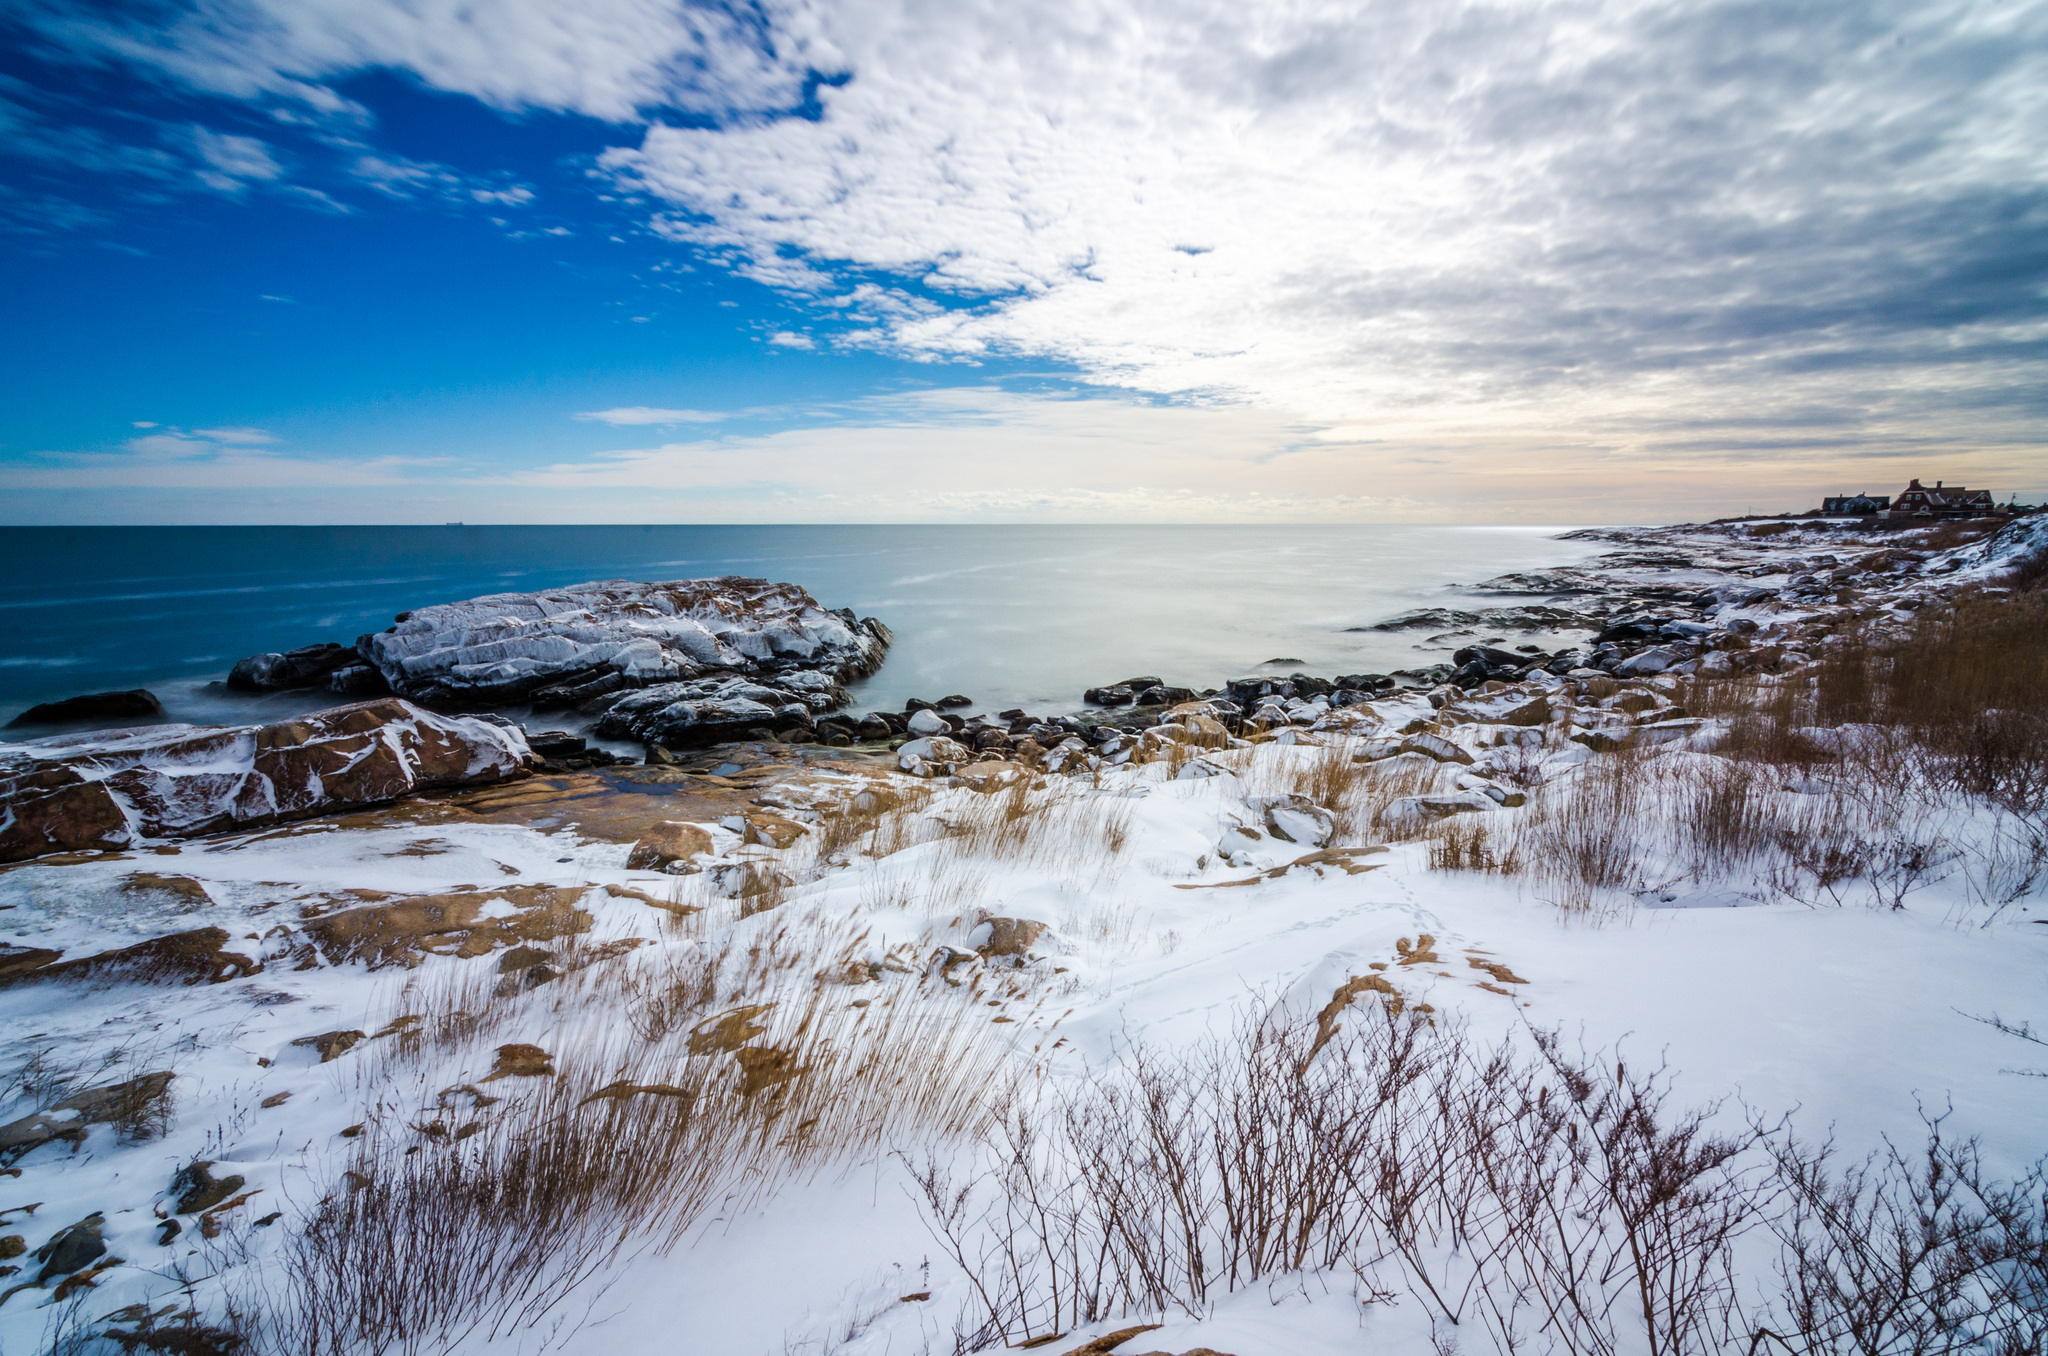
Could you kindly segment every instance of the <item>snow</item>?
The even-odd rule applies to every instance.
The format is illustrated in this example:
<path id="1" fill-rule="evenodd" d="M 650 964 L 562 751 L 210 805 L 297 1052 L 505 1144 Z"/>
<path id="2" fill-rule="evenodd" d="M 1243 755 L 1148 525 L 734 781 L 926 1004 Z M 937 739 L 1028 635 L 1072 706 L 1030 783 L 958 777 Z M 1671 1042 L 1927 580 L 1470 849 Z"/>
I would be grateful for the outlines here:
<path id="1" fill-rule="evenodd" d="M 1677 883 L 1581 916 L 1559 910 L 1541 879 L 1431 869 L 1428 844 L 1401 834 L 1361 872 L 1311 865 L 1255 879 L 1310 852 L 1324 827 L 1275 792 L 1338 740 L 1391 776 L 1434 780 L 1422 798 L 1460 802 L 1459 820 L 1506 834 L 1525 812 L 1495 805 L 1488 760 L 1519 749 L 1554 783 L 1585 775 L 1600 762 L 1585 747 L 1482 721 L 1404 738 L 1390 733 L 1435 712 L 1418 694 L 1311 716 L 1316 724 L 1193 777 L 1161 760 L 1051 780 L 1026 846 L 969 850 L 998 796 L 861 769 L 814 773 L 787 792 L 792 811 L 879 782 L 932 795 L 907 814 L 899 851 L 819 858 L 815 831 L 782 853 L 739 843 L 740 818 L 711 823 L 719 862 L 775 865 L 794 878 L 780 907 L 745 919 L 718 902 L 706 933 L 680 934 L 671 914 L 604 886 L 715 901 L 715 872 L 681 878 L 625 869 L 628 845 L 531 827 L 450 820 L 311 825 L 0 870 L 0 935 L 78 956 L 173 930 L 216 925 L 268 967 L 251 979 L 187 986 L 19 984 L 0 991 L 0 1071 L 43 1049 L 116 1078 L 175 1068 L 176 1115 L 165 1137 L 128 1146 L 100 1124 L 76 1153 L 51 1143 L 22 1158 L 0 1201 L 41 1205 L 0 1215 L 31 1247 L 94 1210 L 106 1210 L 109 1254 L 127 1259 L 87 1293 L 90 1316 L 176 1299 L 172 1266 L 207 1259 L 157 1242 L 155 1204 L 180 1166 L 206 1157 L 257 1191 L 231 1235 L 247 1253 L 197 1293 L 204 1304 L 226 1284 L 274 1285 L 279 1241 L 335 1185 L 348 1145 L 337 1130 L 488 1073 L 493 1045 L 524 1040 L 552 1050 L 622 1013 L 554 1010 L 558 985 L 495 1000 L 507 1015 L 490 1036 L 431 1056 L 393 1084 L 376 1038 L 326 1064 L 295 1039 L 337 1029 L 376 1033 L 436 985 L 495 983 L 498 957 L 428 956 L 416 970 L 289 964 L 300 911 L 355 903 L 348 891 L 484 894 L 484 918 L 515 918 L 509 887 L 560 885 L 597 919 L 590 940 L 641 939 L 620 972 L 732 937 L 763 938 L 801 921 L 821 950 L 851 937 L 870 962 L 987 942 L 985 914 L 1047 923 L 1033 962 L 1012 973 L 1030 994 L 1004 1006 L 1017 1057 L 1054 1086 L 1081 1087 L 1137 1044 L 1169 1053 L 1224 1031 L 1261 998 L 1313 1014 L 1343 984 L 1428 933 L 1448 963 L 1398 968 L 1404 994 L 1489 1041 L 1543 1028 L 1646 1064 L 1667 1060 L 1686 1105 L 1723 1102 L 1723 1117 L 1794 1115 L 1800 1128 L 1856 1151 L 1920 1140 L 1923 1113 L 1948 1108 L 1958 1133 L 1979 1135 L 1994 1173 L 2018 1174 L 2043 1152 L 2048 1079 L 2016 1076 L 2028 1049 L 1972 1017 L 2048 1021 L 2048 917 L 2039 888 L 2011 909 L 1987 908 L 1960 859 L 1895 911 L 1868 900 L 1796 902 L 1746 879 Z M 672 1251 L 640 1246 L 569 1305 L 552 1349 L 578 1356 L 677 1350 L 718 1355 L 949 1353 L 967 1282 L 942 1259 L 894 1144 L 878 1145 L 757 1201 L 712 1212 Z M 1279 1276 L 1220 1299 L 1206 1315 L 1137 1315 L 1074 1332 L 1054 1353 L 1131 1322 L 1163 1322 L 1125 1351 L 1212 1349 L 1245 1356 L 1434 1352 L 1419 1304 L 1364 1304 L 1348 1274 Z M 1645 778 L 1712 767 L 1713 727 L 1665 720 Z M 0 1350 L 36 1351 L 62 1308 L 32 1289 L 0 1305 Z M 1981 809 L 1958 809 L 1942 828 L 1958 853 L 1988 851 L 2000 821 Z M 198 881 L 206 900 L 122 888 L 139 870 Z M 1498 960 L 1528 982 L 1496 994 L 1462 958 L 1469 949 Z M 1841 788 L 1817 771 L 1772 794 L 1834 804 Z M 540 1350 L 540 1331 L 520 1341 L 469 1340 L 457 1352 Z M 1480 715 L 1499 717 L 1529 697 L 1475 698 Z M 1828 735 L 1846 748 L 1872 736 L 1853 728 Z M 1653 863 L 1669 846 L 1649 838 L 1635 847 Z M 0 1122 L 34 1109 L 16 1095 Z M 1435 817 L 1417 801 L 1410 830 Z"/>

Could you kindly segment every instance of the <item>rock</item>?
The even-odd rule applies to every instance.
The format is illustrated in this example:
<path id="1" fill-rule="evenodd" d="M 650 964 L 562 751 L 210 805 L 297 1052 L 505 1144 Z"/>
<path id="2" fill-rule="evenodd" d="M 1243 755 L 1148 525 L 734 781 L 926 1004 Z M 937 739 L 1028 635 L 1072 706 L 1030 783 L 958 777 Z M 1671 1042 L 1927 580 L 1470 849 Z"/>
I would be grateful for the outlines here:
<path id="1" fill-rule="evenodd" d="M 1669 646 L 1653 646 L 1616 663 L 1611 670 L 1616 677 L 1632 677 L 1653 675 L 1664 672 L 1685 657 Z"/>
<path id="2" fill-rule="evenodd" d="M 472 958 L 523 942 L 545 942 L 589 931 L 594 915 L 576 906 L 588 887 L 533 884 L 420 896 L 348 909 L 307 920 L 302 925 L 312 944 L 310 952 L 334 965 L 361 961 L 373 970 L 393 963 L 415 968 L 427 954 Z M 516 912 L 509 915 L 486 914 L 486 907 L 496 903 L 510 904 Z M 308 953 L 301 968 L 317 964 L 316 956 Z"/>
<path id="3" fill-rule="evenodd" d="M 244 954 L 225 952 L 228 932 L 214 926 L 167 935 L 92 956 L 19 970 L 0 979 L 0 986 L 29 981 L 88 979 L 148 983 L 216 983 L 261 972 L 262 965 Z"/>
<path id="4" fill-rule="evenodd" d="M 228 688 L 247 691 L 263 691 L 319 686 L 336 670 L 361 664 L 361 659 L 354 649 L 329 642 L 324 642 L 280 653 L 261 654 L 242 659 L 234 665 L 226 680 Z"/>
<path id="5" fill-rule="evenodd" d="M 587 752 L 588 743 L 586 738 L 565 731 L 551 730 L 539 732 L 528 732 L 526 737 L 528 746 L 535 756 L 543 759 L 558 760 Z"/>
<path id="6" fill-rule="evenodd" d="M 1441 763 L 1471 765 L 1475 760 L 1471 754 L 1441 735 L 1433 732 L 1419 732 L 1405 737 L 1393 752 L 1420 754 Z"/>
<path id="7" fill-rule="evenodd" d="M 612 701 L 595 726 L 602 737 L 634 739 L 674 749 L 703 747 L 755 737 L 756 729 L 809 737 L 813 731 L 815 710 L 827 710 L 844 701 L 844 692 L 828 682 L 830 692 L 816 688 L 811 674 L 785 673 L 773 679 L 774 686 L 744 678 L 716 678 L 661 684 L 626 693 Z"/>
<path id="8" fill-rule="evenodd" d="M 969 938 L 969 944 L 984 958 L 1024 956 L 1045 931 L 1045 924 L 1034 920 L 1010 918 L 984 914 Z"/>
<path id="9" fill-rule="evenodd" d="M 401 700 L 386 698 L 332 709 L 276 725 L 199 727 L 183 725 L 51 737 L 0 747 L 0 861 L 20 860 L 56 851 L 124 848 L 149 839 L 182 838 L 298 820 L 393 800 L 425 791 L 486 784 L 525 775 L 530 755 L 521 732 L 483 719 L 436 716 Z"/>
<path id="10" fill-rule="evenodd" d="M 1029 776 L 1028 770 L 1018 764 L 1000 760 L 984 760 L 958 768 L 955 774 L 961 784 L 973 790 L 984 792 L 999 790 Z"/>
<path id="11" fill-rule="evenodd" d="M 1100 687 L 1087 689 L 1083 695 L 1083 701 L 1089 704 L 1110 707 L 1132 704 L 1135 694 L 1128 685 L 1114 684 Z"/>
<path id="12" fill-rule="evenodd" d="M 1254 808 L 1262 811 L 1267 831 L 1285 841 L 1317 847 L 1327 846 L 1337 832 L 1335 818 L 1328 810 L 1303 796 L 1289 795 L 1280 798 L 1253 802 Z"/>
<path id="13" fill-rule="evenodd" d="M 62 954 L 61 950 L 16 945 L 9 943 L 0 943 L 0 986 L 16 977 L 43 967 L 60 958 Z"/>
<path id="14" fill-rule="evenodd" d="M 175 1197 L 173 1213 L 188 1214 L 203 1212 L 226 1200 L 240 1190 L 246 1180 L 241 1174 L 217 1178 L 212 1173 L 214 1162 L 201 1160 L 193 1162 L 176 1174 L 168 1191 Z"/>
<path id="15" fill-rule="evenodd" d="M 958 694 L 952 694 L 941 698 L 935 703 L 936 707 L 942 710 L 954 710 L 968 708 L 974 704 L 972 698 Z"/>
<path id="16" fill-rule="evenodd" d="M 289 1043 L 296 1047 L 310 1047 L 318 1051 L 321 1063 L 330 1062 L 347 1052 L 366 1037 L 366 1033 L 360 1030 L 337 1030 L 296 1038 Z"/>
<path id="17" fill-rule="evenodd" d="M 974 760 L 971 751 L 953 739 L 942 735 L 934 735 L 910 741 L 897 750 L 900 766 L 907 771 L 911 770 L 907 761 L 914 759 L 930 764 L 968 764 Z"/>
<path id="18" fill-rule="evenodd" d="M 341 695 L 363 698 L 390 695 L 390 689 L 383 677 L 375 668 L 366 664 L 357 663 L 337 668 L 329 675 L 327 685 L 329 690 Z"/>
<path id="19" fill-rule="evenodd" d="M 1634 736 L 1634 730 L 1577 729 L 1571 732 L 1569 739 L 1596 753 L 1617 752 L 1629 746 Z"/>
<path id="20" fill-rule="evenodd" d="M 50 1281 L 71 1275 L 83 1269 L 108 1251 L 102 1236 L 105 1220 L 103 1213 L 96 1212 L 84 1219 L 60 1231 L 33 1254 L 34 1260 L 44 1263 L 33 1284 L 46 1287 Z"/>
<path id="21" fill-rule="evenodd" d="M 1395 798 L 1381 812 L 1381 823 L 1389 833 L 1399 836 L 1411 835 L 1439 820 L 1458 814 L 1494 810 L 1498 805 L 1492 798 L 1479 792 L 1461 792 L 1452 794 L 1419 795 Z"/>
<path id="22" fill-rule="evenodd" d="M 915 736 L 948 735 L 953 731 L 948 721 L 933 708 L 925 708 L 911 713 L 906 722 L 907 731 Z"/>
<path id="23" fill-rule="evenodd" d="M 629 870 L 661 870 L 676 862 L 684 862 L 699 855 L 709 855 L 714 847 L 709 831 L 695 824 L 678 821 L 663 821 L 652 825 L 633 846 L 626 863 Z"/>
<path id="24" fill-rule="evenodd" d="M 32 725 L 87 720 L 116 720 L 160 716 L 164 713 L 160 701 L 148 690 L 134 690 L 83 695 L 31 707 L 8 723 L 7 728 Z"/>
<path id="25" fill-rule="evenodd" d="M 850 610 L 828 611 L 800 586 L 739 577 L 661 582 L 603 581 L 532 593 L 506 593 L 411 610 L 392 628 L 359 641 L 360 655 L 379 670 L 394 693 L 429 700 L 500 704 L 522 701 L 546 688 L 577 688 L 608 679 L 630 689 L 717 674 L 770 676 L 803 670 L 833 685 L 877 669 L 887 649 L 886 629 L 872 619 L 857 622 Z"/>
<path id="26" fill-rule="evenodd" d="M 162 1105 L 175 1074 L 166 1071 L 145 1074 L 129 1080 L 82 1090 L 53 1103 L 49 1109 L 0 1126 L 0 1156 L 11 1160 L 40 1145 L 61 1138 L 81 1143 L 88 1125 L 106 1123 L 136 1129 L 147 1127 L 153 1109 Z"/>

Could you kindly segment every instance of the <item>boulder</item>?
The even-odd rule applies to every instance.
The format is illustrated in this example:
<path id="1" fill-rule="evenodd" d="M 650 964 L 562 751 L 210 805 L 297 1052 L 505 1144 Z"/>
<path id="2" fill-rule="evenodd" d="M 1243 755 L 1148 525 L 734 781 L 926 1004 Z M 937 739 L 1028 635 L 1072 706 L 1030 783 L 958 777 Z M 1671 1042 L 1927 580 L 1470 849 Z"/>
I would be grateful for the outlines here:
<path id="1" fill-rule="evenodd" d="M 725 677 L 661 684 L 625 693 L 612 701 L 595 725 L 600 737 L 635 739 L 673 749 L 698 748 L 750 738 L 755 729 L 809 738 L 815 726 L 814 709 L 818 692 L 792 681 L 811 675 L 783 674 L 772 680 L 773 685 L 744 678 Z"/>
<path id="2" fill-rule="evenodd" d="M 949 735 L 952 731 L 951 725 L 936 709 L 926 708 L 912 712 L 907 719 L 906 726 L 909 733 L 916 736 Z"/>
<path id="3" fill-rule="evenodd" d="M 328 641 L 279 653 L 265 653 L 242 659 L 234 665 L 226 680 L 227 687 L 247 691 L 262 691 L 310 687 L 322 684 L 337 670 L 360 665 L 362 661 L 355 650 Z"/>
<path id="4" fill-rule="evenodd" d="M 1317 847 L 1326 847 L 1336 834 L 1335 818 L 1328 810 L 1303 796 L 1290 794 L 1282 797 L 1254 802 L 1254 807 L 1262 812 L 1265 826 L 1270 834 L 1285 841 Z"/>
<path id="5" fill-rule="evenodd" d="M 56 851 L 124 848 L 146 840 L 181 838 L 297 820 L 376 804 L 427 791 L 486 784 L 525 775 L 531 756 L 521 731 L 481 719 L 437 716 L 398 699 L 385 697 L 266 726 L 159 726 L 130 731 L 105 731 L 0 745 L 0 861 L 20 860 Z"/>
<path id="6" fill-rule="evenodd" d="M 897 750 L 899 765 L 904 771 L 918 771 L 913 764 L 938 765 L 959 765 L 973 762 L 973 754 L 965 746 L 941 734 L 912 740 Z"/>
<path id="7" fill-rule="evenodd" d="M 499 704 L 523 701 L 548 688 L 574 693 L 595 685 L 613 690 L 679 682 L 713 674 L 767 676 L 803 671 L 830 688 L 879 668 L 888 645 L 885 628 L 871 619 L 859 622 L 849 610 L 829 611 L 798 585 L 740 577 L 660 582 L 604 581 L 539 592 L 498 594 L 404 612 L 393 629 L 361 639 L 357 649 L 398 695 L 438 701 Z"/>
<path id="8" fill-rule="evenodd" d="M 1045 924 L 1033 920 L 1004 917 L 984 914 L 969 938 L 969 944 L 984 958 L 1024 956 L 1045 931 Z"/>
<path id="9" fill-rule="evenodd" d="M 959 768 L 955 774 L 961 784 L 972 790 L 986 792 L 1002 789 L 1029 776 L 1029 771 L 1021 765 L 997 759 L 975 762 Z"/>
<path id="10" fill-rule="evenodd" d="M 230 938 L 224 928 L 206 927 L 146 940 L 129 946 L 67 961 L 55 962 L 15 970 L 0 979 L 0 986 L 29 981 L 85 979 L 149 983 L 217 983 L 261 972 L 262 965 L 247 955 L 223 950 Z"/>
<path id="11" fill-rule="evenodd" d="M 696 824 L 678 821 L 664 821 L 651 826 L 634 845 L 628 857 L 627 868 L 633 870 L 661 870 L 676 862 L 711 853 L 714 847 L 709 832 Z"/>
<path id="12" fill-rule="evenodd" d="M 1381 824 L 1391 834 L 1398 836 L 1413 835 L 1436 821 L 1458 814 L 1488 811 L 1499 808 L 1499 803 L 1489 796 L 1477 791 L 1399 797 L 1388 803 L 1381 813 Z"/>
<path id="13" fill-rule="evenodd" d="M 84 720 L 118 720 L 160 716 L 164 713 L 160 701 L 149 690 L 133 690 L 82 695 L 31 707 L 8 723 L 7 728 Z"/>
<path id="14" fill-rule="evenodd" d="M 136 1126 L 146 1122 L 152 1108 L 161 1105 L 175 1074 L 166 1071 L 149 1073 L 118 1083 L 98 1086 L 74 1093 L 52 1104 L 49 1109 L 0 1126 L 0 1157 L 10 1161 L 45 1143 L 60 1139 L 70 1140 L 74 1146 L 84 1140 L 88 1125 L 106 1123 Z"/>

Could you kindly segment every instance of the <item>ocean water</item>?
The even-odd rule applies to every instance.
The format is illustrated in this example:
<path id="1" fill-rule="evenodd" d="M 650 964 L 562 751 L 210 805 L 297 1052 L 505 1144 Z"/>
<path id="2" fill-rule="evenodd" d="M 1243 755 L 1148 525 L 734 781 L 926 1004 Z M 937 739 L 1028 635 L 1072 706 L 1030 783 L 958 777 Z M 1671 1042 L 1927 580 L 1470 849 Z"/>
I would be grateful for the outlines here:
<path id="1" fill-rule="evenodd" d="M 217 686 L 238 657 L 383 629 L 400 610 L 495 592 L 532 590 L 606 578 L 667 579 L 737 574 L 798 582 L 825 603 L 883 619 L 897 638 L 884 669 L 855 689 L 855 709 L 900 708 L 908 696 L 968 695 L 980 709 L 1076 710 L 1084 688 L 1144 673 L 1199 689 L 1251 672 L 1299 670 L 1322 674 L 1393 670 L 1443 658 L 1450 645 L 1418 646 L 1421 634 L 1355 630 L 1415 607 L 1485 605 L 1470 586 L 1506 571 L 1581 561 L 1598 547 L 1556 539 L 1563 528 L 1204 526 L 451 526 L 444 527 L 12 528 L 0 536 L 0 722 L 35 703 L 87 692 L 149 687 L 174 719 L 209 723 L 275 719 L 336 701 L 324 692 L 244 696 Z"/>

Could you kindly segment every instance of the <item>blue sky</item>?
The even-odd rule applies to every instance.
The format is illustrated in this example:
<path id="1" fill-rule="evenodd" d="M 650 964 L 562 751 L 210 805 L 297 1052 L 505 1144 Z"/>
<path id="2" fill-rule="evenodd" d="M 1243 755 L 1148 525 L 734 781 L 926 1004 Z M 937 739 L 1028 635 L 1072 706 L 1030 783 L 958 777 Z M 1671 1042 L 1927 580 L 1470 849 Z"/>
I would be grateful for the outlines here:
<path id="1" fill-rule="evenodd" d="M 142 6 L 15 1 L 0 10 L 0 518 L 11 522 L 1181 520 L 1621 521 L 1768 509 L 1916 475 L 2048 495 L 2048 4 L 1265 3 L 677 3 L 673 0 L 203 0 Z"/>

